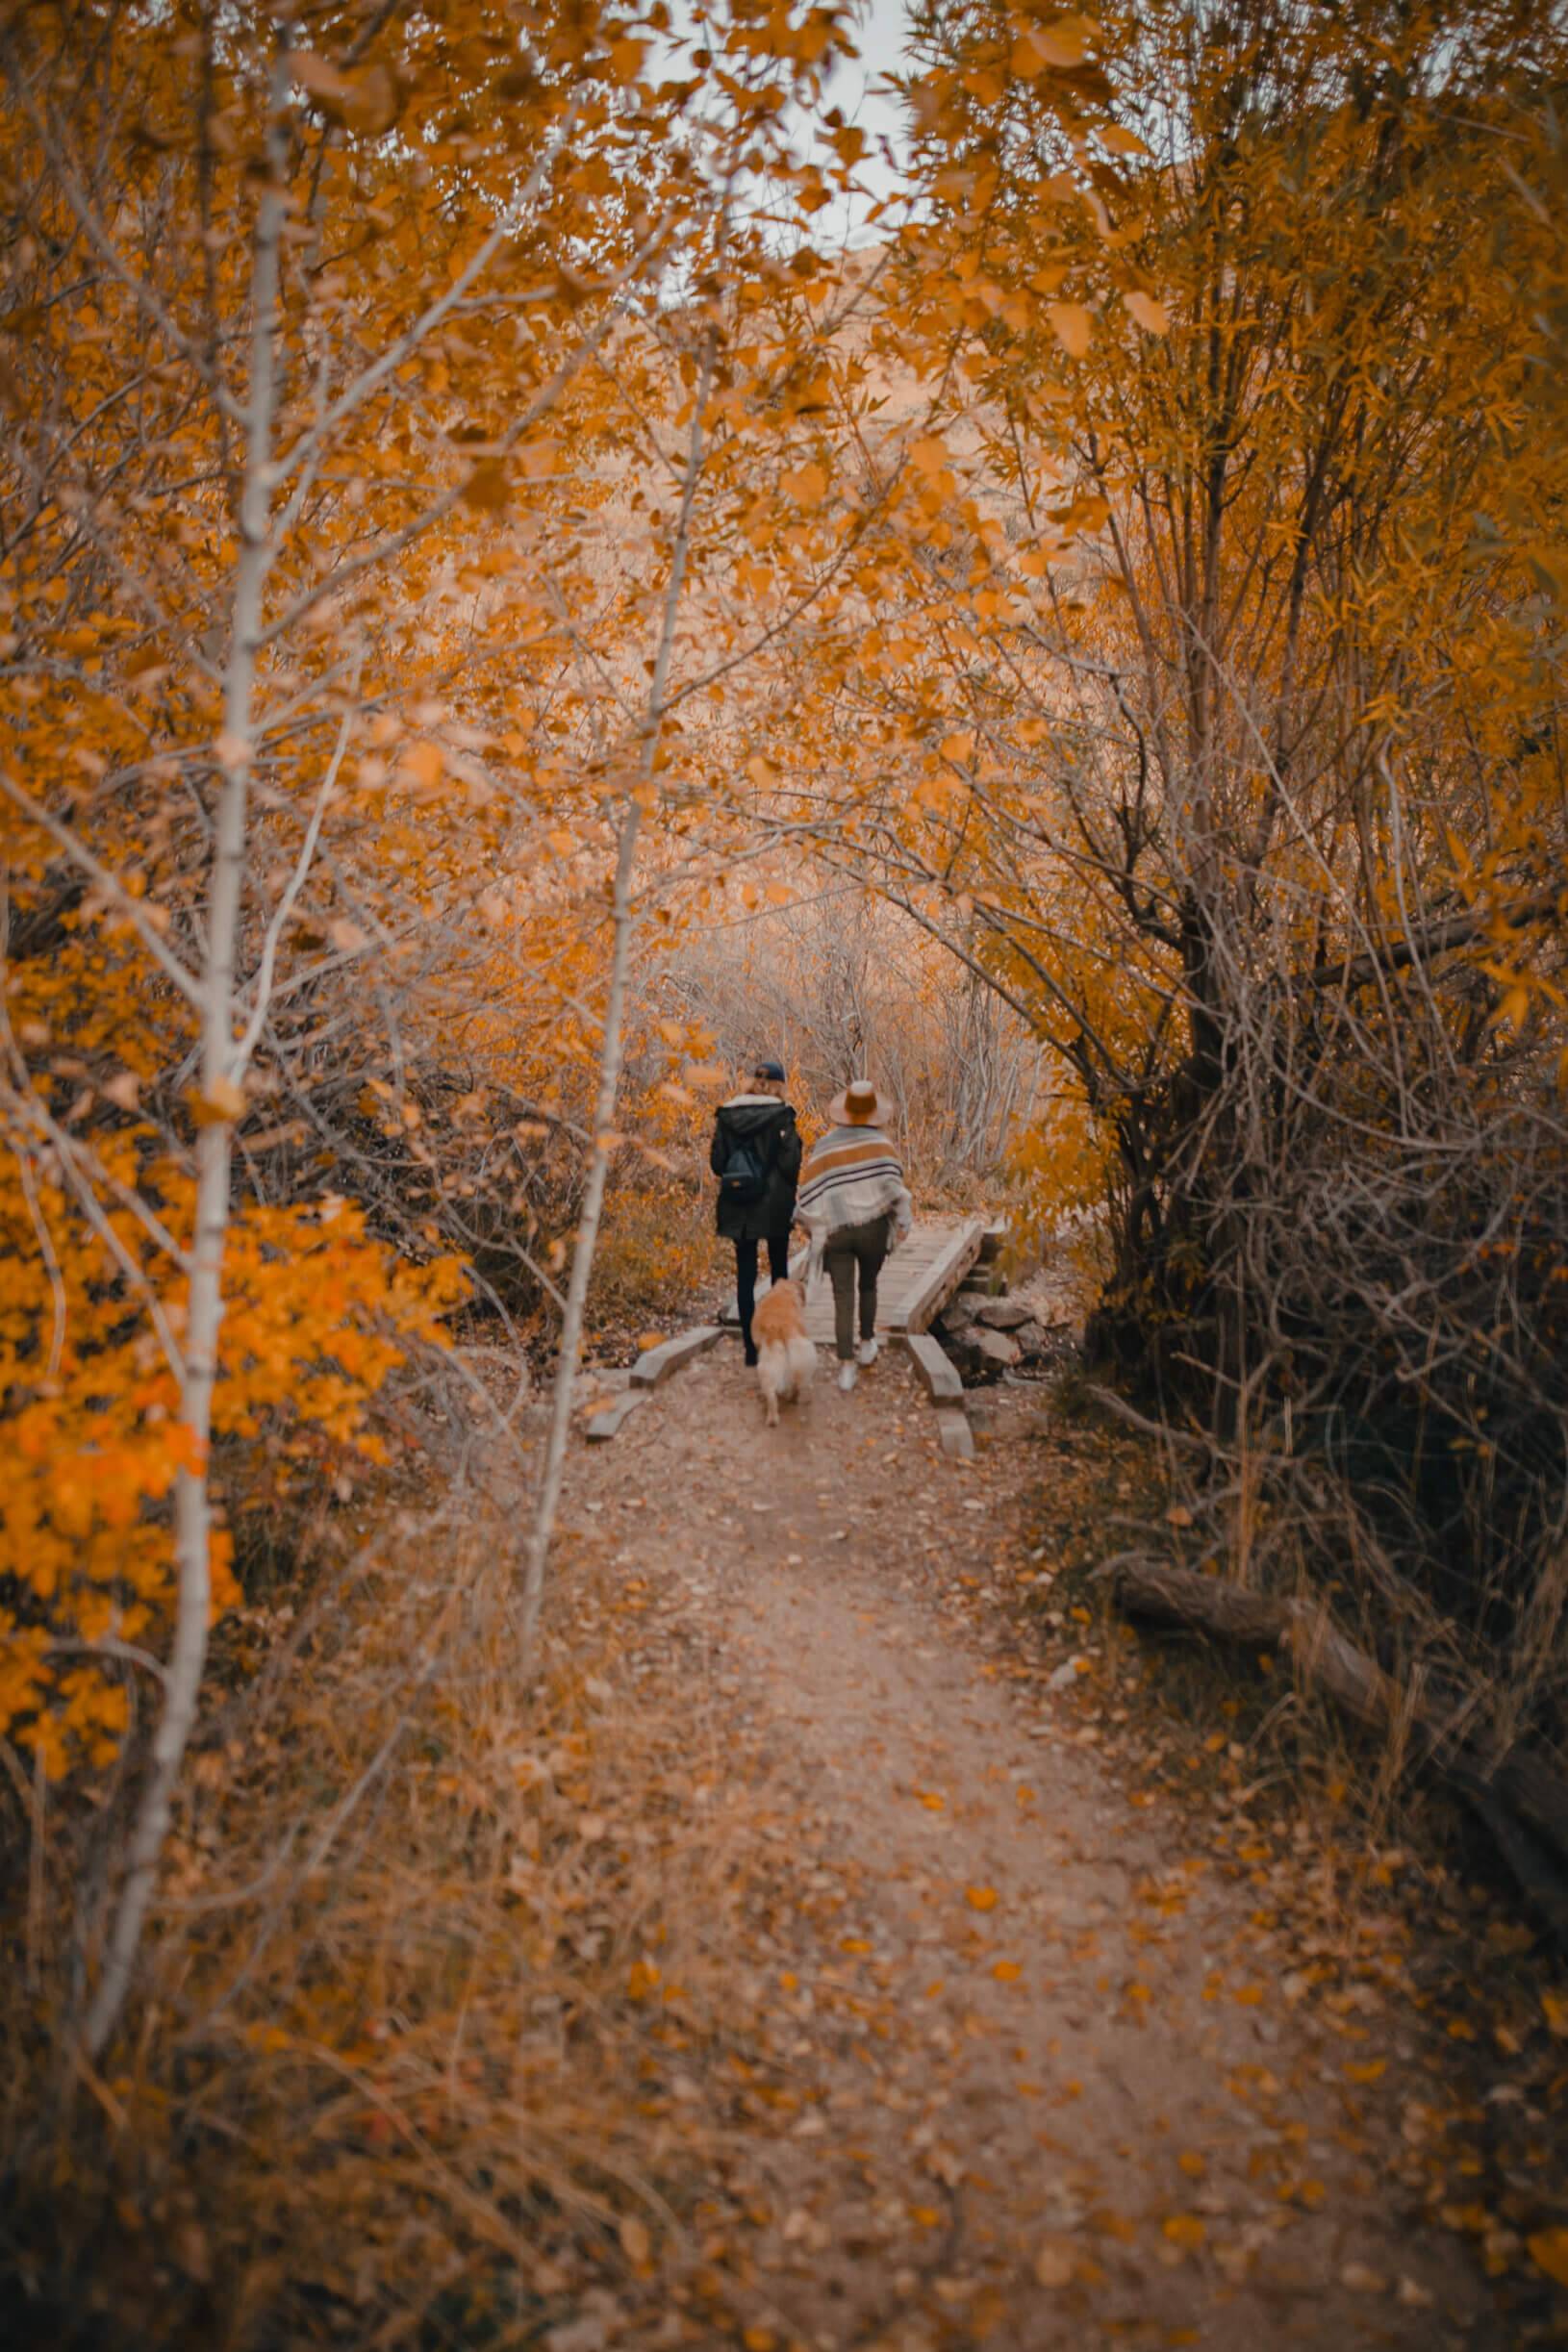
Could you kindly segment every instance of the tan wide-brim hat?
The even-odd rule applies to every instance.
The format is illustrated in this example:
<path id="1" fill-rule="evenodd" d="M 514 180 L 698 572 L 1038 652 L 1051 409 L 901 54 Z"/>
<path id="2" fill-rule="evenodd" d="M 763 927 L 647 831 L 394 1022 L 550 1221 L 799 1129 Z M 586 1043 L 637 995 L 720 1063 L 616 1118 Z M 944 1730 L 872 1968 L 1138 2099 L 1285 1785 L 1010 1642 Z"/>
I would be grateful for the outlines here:
<path id="1" fill-rule="evenodd" d="M 869 1080 L 859 1079 L 851 1082 L 829 1104 L 828 1115 L 833 1124 L 853 1125 L 873 1124 L 879 1118 L 880 1106 L 876 1091 Z"/>

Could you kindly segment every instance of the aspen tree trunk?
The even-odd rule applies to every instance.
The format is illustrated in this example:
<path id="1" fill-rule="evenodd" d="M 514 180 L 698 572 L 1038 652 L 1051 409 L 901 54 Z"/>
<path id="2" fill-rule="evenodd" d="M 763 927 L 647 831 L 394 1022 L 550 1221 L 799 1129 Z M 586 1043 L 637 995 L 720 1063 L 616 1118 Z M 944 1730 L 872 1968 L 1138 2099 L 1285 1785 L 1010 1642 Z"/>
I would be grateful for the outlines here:
<path id="1" fill-rule="evenodd" d="M 114 2029 L 128 1992 L 170 1818 L 173 1793 L 197 1713 L 211 1618 L 211 1510 L 209 1455 L 231 1186 L 232 1123 L 240 1053 L 235 1034 L 235 983 L 246 844 L 251 723 L 265 586 L 270 560 L 270 451 L 275 395 L 275 339 L 286 166 L 281 120 L 287 87 L 280 55 L 271 73 L 267 143 L 269 177 L 258 207 L 253 267 L 253 320 L 240 528 L 212 868 L 208 896 L 200 1067 L 203 1102 L 197 1133 L 195 1220 L 181 1385 L 181 1414 L 190 1438 L 191 1457 L 177 1479 L 175 1505 L 177 1623 L 147 1777 L 134 1822 L 126 1867 L 102 1971 L 83 2027 L 87 2054 L 96 2061 Z"/>
<path id="2" fill-rule="evenodd" d="M 703 463 L 706 403 L 716 350 L 717 334 L 711 329 L 705 339 L 696 382 L 682 496 L 646 707 L 642 753 L 620 822 L 613 895 L 612 953 L 599 1059 L 592 1151 L 563 1317 L 545 1453 L 524 1574 L 521 1636 L 525 1652 L 536 1629 L 562 1483 L 573 1388 L 584 1326 L 586 1302 L 601 1218 L 623 1050 L 624 1003 L 635 921 L 633 883 L 645 792 L 652 783 L 663 728 L 665 698 L 689 551 L 692 513 Z"/>

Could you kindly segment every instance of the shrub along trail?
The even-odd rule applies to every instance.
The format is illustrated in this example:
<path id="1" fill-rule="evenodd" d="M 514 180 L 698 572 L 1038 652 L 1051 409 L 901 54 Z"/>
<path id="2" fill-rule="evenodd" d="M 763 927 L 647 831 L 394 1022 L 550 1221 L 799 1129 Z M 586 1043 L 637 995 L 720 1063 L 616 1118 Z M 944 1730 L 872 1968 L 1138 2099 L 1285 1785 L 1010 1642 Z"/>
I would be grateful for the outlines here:
<path id="1" fill-rule="evenodd" d="M 680 1666 L 696 1798 L 747 1792 L 740 1901 L 704 1958 L 748 2012 L 721 2062 L 732 2081 L 711 2190 L 682 2215 L 685 2255 L 661 2227 L 631 2229 L 634 2281 L 545 2338 L 554 2352 L 588 2352 L 598 2342 L 896 2347 L 1153 2344 L 1493 2345 L 1549 2328 L 1555 2289 L 1524 2247 L 1551 2203 L 1507 2227 L 1477 2144 L 1472 2023 L 1434 2011 L 1407 1966 L 1418 1924 L 1388 1892 L 1351 1906 L 1276 1794 L 1260 1808 L 1246 1743 L 1201 1723 L 1178 1758 L 1129 1637 L 1072 1603 L 1070 1558 L 1116 1549 L 1111 1518 L 1130 1507 L 1147 1465 L 1125 1438 L 1052 1416 L 1037 1389 L 992 1392 L 977 1461 L 960 1468 L 939 1455 L 934 1419 L 897 1351 L 844 1398 L 827 1382 L 773 1433 L 729 1340 L 636 1412 L 612 1447 L 573 1454 L 559 1611 L 570 1612 L 574 1554 L 616 1574 L 649 1632 L 626 1665 L 642 1688 Z M 649 2011 L 670 1995 L 645 2070 L 651 2114 L 711 2100 L 713 2047 L 671 2028 L 683 1996 L 640 1961 Z M 1160 1776 L 1173 1763 L 1196 1768 L 1176 1795 Z"/>

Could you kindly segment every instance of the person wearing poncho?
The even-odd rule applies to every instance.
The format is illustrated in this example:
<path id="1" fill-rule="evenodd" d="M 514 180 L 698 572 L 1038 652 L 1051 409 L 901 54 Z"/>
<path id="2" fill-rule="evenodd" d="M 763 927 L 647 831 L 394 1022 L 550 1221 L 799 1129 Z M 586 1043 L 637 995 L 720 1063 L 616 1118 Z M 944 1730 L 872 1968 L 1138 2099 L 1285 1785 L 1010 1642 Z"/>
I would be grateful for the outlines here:
<path id="1" fill-rule="evenodd" d="M 874 1087 L 865 1079 L 852 1081 L 829 1106 L 830 1129 L 809 1150 L 801 1168 L 795 1214 L 812 1237 L 807 1281 L 824 1265 L 834 1289 L 836 1353 L 841 1366 L 839 1387 L 847 1391 L 855 1385 L 858 1368 L 874 1362 L 877 1280 L 885 1257 L 912 1228 L 912 1205 L 898 1154 L 877 1119 L 880 1107 Z M 859 1348 L 855 1344 L 855 1312 L 858 1289 Z"/>

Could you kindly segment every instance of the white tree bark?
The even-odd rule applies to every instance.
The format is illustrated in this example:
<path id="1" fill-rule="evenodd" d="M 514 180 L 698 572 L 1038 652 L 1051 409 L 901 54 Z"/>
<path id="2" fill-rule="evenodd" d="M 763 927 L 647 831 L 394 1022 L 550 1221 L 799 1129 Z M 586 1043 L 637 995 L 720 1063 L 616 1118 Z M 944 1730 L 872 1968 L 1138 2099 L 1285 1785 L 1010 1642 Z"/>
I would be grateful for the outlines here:
<path id="1" fill-rule="evenodd" d="M 272 70 L 267 150 L 269 172 L 257 211 L 252 275 L 253 318 L 237 569 L 227 666 L 214 855 L 206 911 L 206 958 L 201 980 L 201 1089 L 206 1107 L 196 1143 L 196 1200 L 181 1391 L 181 1417 L 192 1438 L 194 1461 L 179 1474 L 175 1492 L 176 1625 L 159 1720 L 100 1976 L 83 2025 L 87 2054 L 96 2061 L 115 2026 L 129 1988 L 171 1814 L 172 1796 L 195 1720 L 207 1654 L 211 1603 L 211 1509 L 209 1456 L 230 1208 L 233 1097 L 242 1066 L 235 1027 L 235 989 L 246 847 L 251 729 L 265 586 L 272 553 L 270 466 L 275 399 L 275 354 L 286 166 L 282 126 L 287 82 L 280 53 Z"/>
<path id="2" fill-rule="evenodd" d="M 680 505 L 645 709 L 641 758 L 621 814 L 612 900 L 612 950 L 599 1056 L 593 1141 L 561 1330 L 544 1455 L 525 1567 L 521 1609 L 521 1640 L 526 1652 L 536 1629 L 561 1492 L 574 1381 L 582 1341 L 587 1296 L 601 1220 L 623 1053 L 625 995 L 636 920 L 633 885 L 644 797 L 654 777 L 665 717 L 669 676 L 689 554 L 693 509 L 704 460 L 706 410 L 717 342 L 712 331 L 705 338 L 696 381 Z"/>

